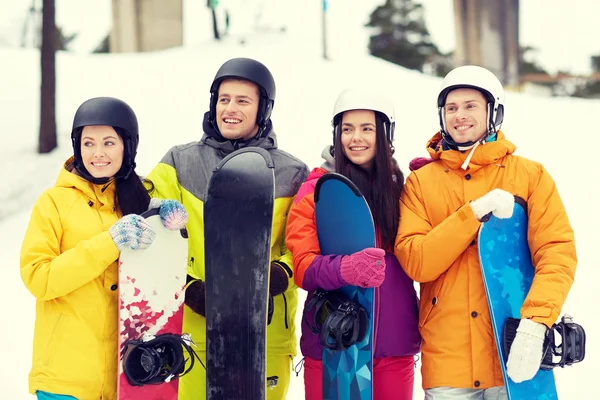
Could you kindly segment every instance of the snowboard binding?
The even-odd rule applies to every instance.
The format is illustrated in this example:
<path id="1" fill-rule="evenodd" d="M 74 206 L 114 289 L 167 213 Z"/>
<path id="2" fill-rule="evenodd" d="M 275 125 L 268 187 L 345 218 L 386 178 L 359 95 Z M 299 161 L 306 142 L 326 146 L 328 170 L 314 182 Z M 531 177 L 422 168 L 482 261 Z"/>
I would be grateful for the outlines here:
<path id="1" fill-rule="evenodd" d="M 180 377 L 188 373 L 193 367 L 196 358 L 204 366 L 202 362 L 190 345 L 195 345 L 188 334 L 179 335 L 169 334 L 156 335 L 148 335 L 138 340 L 130 340 L 126 342 L 121 353 L 124 373 L 131 386 L 139 386 L 164 383 Z M 191 362 L 186 371 L 185 366 L 186 360 L 184 351 L 188 352 Z"/>
<path id="2" fill-rule="evenodd" d="M 365 308 L 361 305 L 351 300 L 339 291 L 325 291 L 318 288 L 314 293 L 312 299 L 306 305 L 304 312 L 304 321 L 313 333 L 320 334 L 320 344 L 324 347 L 333 350 L 346 350 L 351 346 L 363 340 L 366 334 L 368 325 L 369 318 Z M 315 311 L 313 324 L 309 323 L 306 316 L 313 307 Z"/>
<path id="3" fill-rule="evenodd" d="M 541 364 L 540 369 L 545 370 L 550 370 L 556 367 L 565 367 L 583 361 L 585 354 L 585 349 L 586 335 L 582 326 L 574 322 L 572 316 L 566 315 L 561 318 L 561 321 L 555 324 L 548 331 L 544 343 L 544 352 Z M 518 327 L 520 319 L 508 318 L 504 326 L 503 337 L 506 351 L 508 355 Z"/>
<path id="4" fill-rule="evenodd" d="M 267 377 L 267 388 L 270 390 L 272 390 L 277 386 L 279 378 L 278 376 L 271 376 Z"/>

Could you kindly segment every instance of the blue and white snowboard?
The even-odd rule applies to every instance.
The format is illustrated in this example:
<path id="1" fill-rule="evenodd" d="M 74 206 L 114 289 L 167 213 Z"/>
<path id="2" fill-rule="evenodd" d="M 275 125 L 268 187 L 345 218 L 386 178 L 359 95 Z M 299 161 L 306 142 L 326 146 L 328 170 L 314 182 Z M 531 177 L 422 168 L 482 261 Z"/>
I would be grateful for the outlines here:
<path id="1" fill-rule="evenodd" d="M 502 333 L 505 321 L 509 318 L 520 318 L 520 310 L 532 284 L 535 271 L 532 261 L 527 239 L 528 229 L 526 208 L 518 200 L 515 204 L 513 216 L 509 219 L 498 219 L 492 215 L 488 221 L 482 224 L 479 234 L 479 253 L 481 268 L 497 346 L 499 354 L 503 376 L 509 400 L 529 399 L 534 400 L 549 400 L 558 399 L 553 372 L 546 370 L 541 370 L 530 380 L 516 384 L 506 375 L 506 363 L 509 357 L 505 349 Z"/>
<path id="2" fill-rule="evenodd" d="M 366 248 L 375 247 L 375 231 L 371 212 L 366 201 L 356 186 L 348 178 L 336 173 L 328 173 L 319 179 L 315 188 L 315 204 L 316 222 L 321 254 L 326 255 L 348 255 Z M 364 306 L 369 316 L 369 325 L 364 340 L 343 351 L 335 351 L 323 348 L 323 400 L 372 400 L 373 334 L 374 289 L 347 286 L 340 289 L 346 296 Z"/>

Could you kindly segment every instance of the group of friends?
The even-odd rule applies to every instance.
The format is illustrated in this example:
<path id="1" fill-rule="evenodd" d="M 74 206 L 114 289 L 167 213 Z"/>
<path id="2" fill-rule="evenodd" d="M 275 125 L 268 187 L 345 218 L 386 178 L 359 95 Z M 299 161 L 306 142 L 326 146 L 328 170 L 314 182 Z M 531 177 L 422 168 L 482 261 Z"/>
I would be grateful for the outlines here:
<path id="1" fill-rule="evenodd" d="M 477 234 L 483 218 L 491 213 L 499 218 L 511 218 L 515 195 L 527 201 L 529 245 L 536 275 L 521 312 L 521 318 L 507 363 L 507 374 L 516 382 L 531 379 L 539 369 L 545 335 L 557 319 L 574 280 L 577 261 L 574 234 L 555 183 L 543 165 L 514 154 L 516 147 L 500 129 L 504 118 L 504 88 L 495 75 L 480 66 L 460 66 L 444 77 L 437 100 L 440 128 L 425 144 L 429 157 L 414 158 L 406 177 L 393 156 L 396 125 L 393 102 L 380 92 L 350 88 L 339 94 L 332 113 L 333 141 L 322 152 L 323 164 L 311 170 L 299 159 L 279 148 L 271 119 L 276 97 L 275 81 L 267 66 L 251 58 L 232 58 L 219 68 L 210 88 L 210 101 L 200 141 L 172 147 L 146 177 L 139 176 L 135 169 L 139 136 L 137 119 L 133 109 L 121 99 L 100 96 L 83 102 L 75 113 L 72 130 L 73 155 L 65 162 L 54 186 L 43 192 L 34 206 L 21 249 L 20 270 L 24 284 L 37 301 L 29 391 L 41 400 L 92 399 L 117 399 L 118 260 L 121 249 L 144 249 L 152 245 L 156 232 L 139 214 L 156 207 L 166 229 L 188 229 L 188 279 L 185 294 L 183 331 L 192 334 L 200 360 L 206 360 L 205 285 L 203 207 L 212 170 L 224 157 L 244 147 L 259 147 L 269 152 L 275 165 L 275 194 L 272 232 L 269 292 L 273 299 L 273 314 L 267 329 L 267 376 L 278 376 L 278 383 L 267 391 L 269 400 L 286 399 L 297 348 L 296 318 L 299 288 L 306 291 L 308 303 L 316 290 L 332 291 L 347 285 L 375 288 L 373 387 L 375 400 L 413 398 L 416 357 L 420 354 L 422 383 L 426 399 L 507 399 L 478 258 Z M 360 189 L 371 210 L 377 233 L 377 245 L 347 256 L 321 254 L 316 227 L 314 190 L 317 180 L 329 171 L 345 175 Z M 302 318 L 300 344 L 304 362 L 305 399 L 322 398 L 322 349 L 319 339 Z M 179 398 L 184 400 L 204 397 L 206 372 L 198 363 L 179 383 Z"/>

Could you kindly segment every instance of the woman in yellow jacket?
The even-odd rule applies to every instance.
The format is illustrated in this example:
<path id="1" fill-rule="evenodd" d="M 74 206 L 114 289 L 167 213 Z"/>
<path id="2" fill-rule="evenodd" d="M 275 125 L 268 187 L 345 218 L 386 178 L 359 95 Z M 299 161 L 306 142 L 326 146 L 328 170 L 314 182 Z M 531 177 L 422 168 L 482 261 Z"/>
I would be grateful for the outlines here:
<path id="1" fill-rule="evenodd" d="M 150 198 L 146 188 L 134 170 L 138 138 L 137 119 L 132 109 L 123 101 L 113 98 L 94 98 L 82 103 L 75 115 L 72 133 L 74 156 L 65 162 L 54 187 L 45 191 L 34 206 L 21 250 L 21 277 L 27 288 L 36 298 L 36 314 L 33 350 L 33 363 L 29 378 L 29 391 L 40 399 L 77 399 L 81 400 L 116 399 L 117 367 L 117 318 L 118 278 L 117 262 L 120 248 L 143 249 L 151 244 L 156 234 L 139 214 L 148 209 Z M 171 229 L 179 229 L 186 212 L 178 202 L 162 202 L 160 213 L 164 225 Z"/>
<path id="2" fill-rule="evenodd" d="M 438 101 L 441 131 L 428 142 L 427 149 L 431 157 L 416 170 L 409 175 L 400 202 L 401 218 L 394 251 L 408 275 L 421 284 L 420 320 L 419 326 L 422 337 L 422 380 L 426 399 L 493 399 L 506 397 L 484 286 L 481 275 L 476 241 L 481 218 L 490 213 L 500 218 L 511 217 L 515 195 L 527 201 L 528 214 L 528 240 L 536 273 L 532 287 L 521 310 L 521 319 L 507 365 L 507 374 L 516 382 L 531 379 L 540 367 L 544 335 L 557 319 L 572 284 L 577 262 L 573 232 L 554 181 L 542 165 L 513 154 L 516 148 L 499 129 L 504 116 L 504 92 L 501 84 L 491 72 L 477 66 L 464 66 L 451 71 L 444 79 Z"/>

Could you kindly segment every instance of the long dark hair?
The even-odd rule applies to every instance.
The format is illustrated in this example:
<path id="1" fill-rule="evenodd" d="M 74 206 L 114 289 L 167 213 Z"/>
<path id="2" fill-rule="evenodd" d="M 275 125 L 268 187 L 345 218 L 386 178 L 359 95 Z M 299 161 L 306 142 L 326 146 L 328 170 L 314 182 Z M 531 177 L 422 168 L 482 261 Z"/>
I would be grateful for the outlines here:
<path id="1" fill-rule="evenodd" d="M 154 185 L 150 180 L 142 179 L 135 171 L 134 166 L 129 173 L 117 173 L 115 180 L 115 206 L 120 210 L 122 215 L 133 214 L 140 214 L 148 210 L 150 200 L 149 192 L 153 191 Z M 133 149 L 128 145 L 129 135 L 125 130 L 119 127 L 113 127 L 117 133 L 124 141 L 124 149 L 122 170 L 128 167 L 125 162 L 130 156 L 128 153 Z M 135 153 L 131 159 L 133 161 L 135 157 Z"/>
<path id="2" fill-rule="evenodd" d="M 124 145 L 123 162 L 121 168 L 116 174 L 114 179 L 107 179 L 107 183 L 91 182 L 92 178 L 88 171 L 83 166 L 83 172 L 78 171 L 78 175 L 94 184 L 103 184 L 103 189 L 113 184 L 115 185 L 115 209 L 120 211 L 122 215 L 134 213 L 139 215 L 148 209 L 150 201 L 150 197 L 149 193 L 154 189 L 153 183 L 147 179 L 143 179 L 135 173 L 134 164 L 128 164 L 129 154 L 136 151 L 130 143 L 131 139 L 129 133 L 120 127 L 112 127 L 123 141 Z M 74 133 L 74 137 L 78 139 L 74 143 L 74 151 L 76 154 L 80 145 L 83 127 L 79 127 Z M 131 162 L 134 163 L 135 154 L 131 158 Z"/>
<path id="3" fill-rule="evenodd" d="M 127 178 L 117 178 L 115 181 L 115 206 L 120 210 L 122 215 L 133 214 L 140 214 L 148 210 L 150 199 L 149 192 L 153 190 L 154 185 L 150 180 L 141 178 L 133 171 Z"/>
<path id="4" fill-rule="evenodd" d="M 350 179 L 356 184 L 365 198 L 372 212 L 375 225 L 381 239 L 380 247 L 384 249 L 394 245 L 399 222 L 399 200 L 404 184 L 404 177 L 396 161 L 392 156 L 393 152 L 391 147 L 386 138 L 382 116 L 379 112 L 375 112 L 376 128 L 376 152 L 372 170 L 368 171 L 350 161 L 344 153 L 341 141 L 341 121 L 343 114 L 335 125 L 334 154 L 336 171 Z"/>

